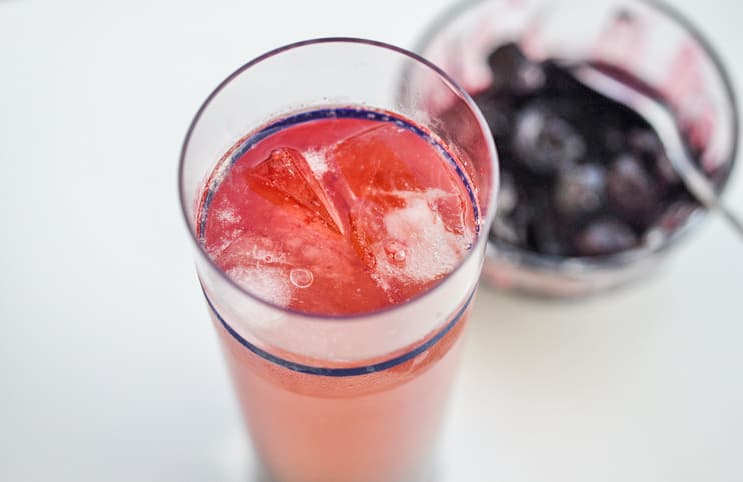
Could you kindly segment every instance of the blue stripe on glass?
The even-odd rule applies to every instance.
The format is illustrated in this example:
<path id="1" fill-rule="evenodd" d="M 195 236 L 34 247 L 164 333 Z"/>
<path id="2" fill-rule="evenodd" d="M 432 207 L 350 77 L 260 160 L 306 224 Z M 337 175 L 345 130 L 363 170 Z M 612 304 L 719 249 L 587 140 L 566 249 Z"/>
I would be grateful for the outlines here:
<path id="1" fill-rule="evenodd" d="M 363 119 L 372 121 L 393 123 L 402 128 L 409 130 L 436 148 L 439 153 L 447 160 L 454 169 L 465 187 L 472 203 L 475 222 L 476 234 L 479 234 L 480 228 L 479 220 L 480 216 L 479 207 L 476 195 L 463 169 L 455 160 L 450 152 L 444 147 L 426 130 L 390 113 L 368 109 L 346 107 L 340 108 L 321 109 L 300 113 L 275 121 L 244 141 L 240 147 L 231 155 L 225 169 L 231 168 L 237 160 L 258 143 L 273 134 L 291 126 L 320 119 L 337 118 L 344 118 Z M 209 186 L 199 213 L 198 234 L 199 239 L 203 242 L 211 202 L 220 182 L 225 176 L 217 176 Z"/>
<path id="2" fill-rule="evenodd" d="M 203 293 L 210 308 L 222 325 L 239 343 L 252 352 L 268 361 L 293 371 L 301 373 L 327 377 L 350 377 L 370 374 L 389 369 L 411 360 L 431 348 L 451 331 L 463 317 L 475 293 L 476 289 L 472 291 L 461 308 L 444 328 L 428 341 L 414 349 L 398 357 L 375 364 L 365 366 L 344 368 L 328 368 L 309 366 L 289 361 L 271 354 L 251 343 L 243 337 L 226 322 L 215 308 L 202 285 Z"/>

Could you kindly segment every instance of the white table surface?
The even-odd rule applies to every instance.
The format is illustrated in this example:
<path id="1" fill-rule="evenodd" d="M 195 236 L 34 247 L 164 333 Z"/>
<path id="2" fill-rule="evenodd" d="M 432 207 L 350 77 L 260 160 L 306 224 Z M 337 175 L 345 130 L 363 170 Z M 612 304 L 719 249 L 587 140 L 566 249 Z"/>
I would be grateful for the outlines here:
<path id="1" fill-rule="evenodd" d="M 251 481 L 254 467 L 191 262 L 191 249 L 176 197 L 176 162 L 185 130 L 200 102 L 221 79 L 241 64 L 268 49 L 302 38 L 332 35 L 366 36 L 411 47 L 425 25 L 449 2 L 444 0 L 308 1 L 66 1 L 0 0 L 0 218 L 2 222 L 0 270 L 0 481 L 42 481 Z M 470 331 L 465 361 L 443 441 L 440 482 L 699 482 L 735 482 L 743 480 L 743 299 L 743 247 L 718 219 L 710 219 L 660 273 L 640 285 L 581 303 L 547 303 L 481 290 Z M 731 0 L 677 1 L 677 5 L 711 38 L 743 91 L 743 4 Z M 728 196 L 731 203 L 743 212 L 743 175 L 738 171 Z"/>

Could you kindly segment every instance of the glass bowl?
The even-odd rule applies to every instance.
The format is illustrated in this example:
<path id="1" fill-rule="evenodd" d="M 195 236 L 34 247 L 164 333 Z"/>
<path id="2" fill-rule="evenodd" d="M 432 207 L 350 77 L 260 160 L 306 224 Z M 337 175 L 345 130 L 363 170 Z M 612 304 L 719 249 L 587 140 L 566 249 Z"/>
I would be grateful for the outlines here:
<path id="1" fill-rule="evenodd" d="M 727 73 L 713 49 L 695 27 L 677 11 L 662 3 L 640 0 L 581 1 L 577 0 L 486 0 L 455 4 L 429 27 L 418 44 L 417 51 L 444 69 L 473 96 L 487 89 L 493 80 L 487 58 L 497 47 L 516 42 L 528 58 L 535 61 L 558 59 L 570 63 L 600 64 L 650 88 L 670 107 L 689 147 L 696 153 L 702 169 L 722 192 L 734 165 L 737 148 L 738 116 L 735 96 Z M 624 284 L 651 273 L 686 235 L 698 228 L 707 212 L 697 206 L 682 212 L 666 213 L 673 221 L 649 230 L 638 247 L 612 255 L 585 257 L 561 257 L 528 250 L 491 238 L 483 272 L 484 279 L 499 288 L 550 297 L 579 297 Z"/>

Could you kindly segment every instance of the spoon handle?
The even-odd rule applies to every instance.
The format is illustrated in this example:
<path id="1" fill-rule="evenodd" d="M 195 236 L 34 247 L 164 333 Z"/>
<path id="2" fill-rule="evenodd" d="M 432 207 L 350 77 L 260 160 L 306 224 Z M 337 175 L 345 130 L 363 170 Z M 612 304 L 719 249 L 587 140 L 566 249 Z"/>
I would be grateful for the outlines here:
<path id="1" fill-rule="evenodd" d="M 726 206 L 719 202 L 717 202 L 713 209 L 717 210 L 728 222 L 728 224 L 736 230 L 739 236 L 743 237 L 743 222 L 739 216 L 738 216 Z"/>

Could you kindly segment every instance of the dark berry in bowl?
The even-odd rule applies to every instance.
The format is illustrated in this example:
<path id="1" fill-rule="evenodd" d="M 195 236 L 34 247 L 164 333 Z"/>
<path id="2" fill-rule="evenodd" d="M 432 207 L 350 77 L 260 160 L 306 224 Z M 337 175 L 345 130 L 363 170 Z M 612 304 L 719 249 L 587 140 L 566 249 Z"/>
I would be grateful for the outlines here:
<path id="1" fill-rule="evenodd" d="M 575 241 L 575 248 L 576 252 L 583 256 L 598 256 L 607 255 L 632 249 L 638 245 L 638 238 L 629 226 L 616 219 L 607 218 L 594 221 L 586 226 L 582 231 L 577 234 Z"/>
<path id="2" fill-rule="evenodd" d="M 606 170 L 601 164 L 590 163 L 577 166 L 560 174 L 556 181 L 554 192 L 554 201 L 557 211 L 565 217 L 574 218 L 590 215 L 601 211 L 605 205 L 607 177 Z"/>
<path id="3" fill-rule="evenodd" d="M 527 94 L 542 88 L 545 82 L 545 75 L 540 64 L 530 61 L 516 44 L 507 44 L 491 53 L 488 59 L 488 64 L 493 74 L 491 90 L 496 93 L 504 93 Z"/>
<path id="4" fill-rule="evenodd" d="M 654 178 L 637 158 L 630 154 L 626 154 L 618 157 L 610 166 L 607 178 L 607 193 L 609 201 L 615 211 L 621 214 L 624 219 L 632 219 L 638 226 L 645 226 L 657 216 L 657 212 L 661 208 L 658 179 Z"/>
<path id="5" fill-rule="evenodd" d="M 561 170 L 568 168 L 574 164 L 585 154 L 586 148 L 584 140 L 570 123 L 545 106 L 536 104 L 527 106 L 517 114 L 515 130 L 512 145 L 520 163 L 536 174 L 553 174 Z"/>

